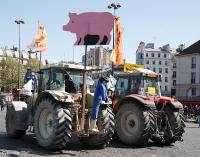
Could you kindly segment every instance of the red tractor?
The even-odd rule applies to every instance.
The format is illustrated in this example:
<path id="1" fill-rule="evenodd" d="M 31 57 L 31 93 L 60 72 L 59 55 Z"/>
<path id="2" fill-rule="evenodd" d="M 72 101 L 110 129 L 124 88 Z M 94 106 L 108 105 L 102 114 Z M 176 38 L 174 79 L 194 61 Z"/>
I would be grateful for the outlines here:
<path id="1" fill-rule="evenodd" d="M 147 69 L 135 68 L 134 67 L 135 71 L 130 73 L 123 72 L 116 74 L 117 81 L 113 98 L 113 108 L 116 114 L 116 132 L 120 140 L 124 143 L 130 145 L 146 145 L 150 139 L 156 142 L 161 143 L 165 145 L 169 145 L 178 141 L 182 141 L 182 136 L 184 132 L 184 128 L 185 126 L 184 121 L 183 110 L 183 106 L 180 102 L 175 99 L 168 97 L 161 96 L 159 81 L 159 75 Z"/>

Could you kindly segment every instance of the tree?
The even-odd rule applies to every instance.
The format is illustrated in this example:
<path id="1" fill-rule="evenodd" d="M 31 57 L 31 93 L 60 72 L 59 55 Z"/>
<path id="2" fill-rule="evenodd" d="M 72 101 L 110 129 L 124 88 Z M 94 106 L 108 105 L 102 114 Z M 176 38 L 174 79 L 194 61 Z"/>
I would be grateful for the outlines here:
<path id="1" fill-rule="evenodd" d="M 1 78 L 0 84 L 1 82 L 0 86 L 7 92 L 13 89 L 18 87 L 18 61 L 15 59 L 9 56 L 3 58 L 0 63 L 0 73 L 1 75 L 0 80 Z M 21 63 L 20 66 L 20 88 L 21 88 L 23 84 L 24 72 L 24 67 Z"/>
<path id="2" fill-rule="evenodd" d="M 41 65 L 42 67 L 42 63 L 40 63 L 41 62 L 37 59 L 33 58 L 34 59 L 29 59 L 26 66 L 27 68 L 31 68 L 33 70 L 31 71 L 38 72 L 39 70 L 39 62 Z"/>

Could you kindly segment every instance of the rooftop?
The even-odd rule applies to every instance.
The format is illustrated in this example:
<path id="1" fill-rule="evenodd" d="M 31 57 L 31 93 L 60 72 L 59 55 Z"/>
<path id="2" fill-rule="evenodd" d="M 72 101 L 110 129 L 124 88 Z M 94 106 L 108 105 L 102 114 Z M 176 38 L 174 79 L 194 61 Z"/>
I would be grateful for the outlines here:
<path id="1" fill-rule="evenodd" d="M 179 53 L 178 55 L 182 55 L 195 54 L 197 53 L 200 54 L 200 40 L 195 43 L 191 45 Z"/>

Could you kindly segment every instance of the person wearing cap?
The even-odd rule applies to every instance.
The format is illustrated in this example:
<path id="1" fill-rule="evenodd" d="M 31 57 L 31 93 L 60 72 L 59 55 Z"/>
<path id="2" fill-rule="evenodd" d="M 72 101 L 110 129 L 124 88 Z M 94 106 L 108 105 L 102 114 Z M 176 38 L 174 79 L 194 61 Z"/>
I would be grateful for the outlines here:
<path id="1" fill-rule="evenodd" d="M 90 120 L 90 126 L 89 130 L 95 133 L 98 133 L 99 131 L 96 126 L 97 118 L 98 113 L 100 105 L 102 101 L 108 102 L 109 100 L 107 93 L 106 84 L 109 80 L 109 79 L 105 77 L 101 77 L 98 82 L 95 90 L 94 95 L 92 109 Z"/>
<path id="2" fill-rule="evenodd" d="M 25 84 L 30 80 L 32 80 L 32 89 L 35 90 L 37 86 L 37 77 L 33 71 L 32 72 L 31 68 L 27 68 L 27 71 L 24 77 L 24 84 Z"/>

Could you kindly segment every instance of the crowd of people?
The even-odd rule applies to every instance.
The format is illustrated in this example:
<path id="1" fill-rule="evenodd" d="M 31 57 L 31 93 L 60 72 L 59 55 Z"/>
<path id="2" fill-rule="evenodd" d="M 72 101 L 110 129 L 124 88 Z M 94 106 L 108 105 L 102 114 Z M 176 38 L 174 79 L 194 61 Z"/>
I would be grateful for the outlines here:
<path id="1" fill-rule="evenodd" d="M 0 98 L 0 105 L 1 111 L 3 111 L 5 106 L 5 102 L 3 98 Z"/>
<path id="2" fill-rule="evenodd" d="M 184 108 L 184 112 L 185 120 L 188 121 L 186 120 L 190 119 L 194 120 L 199 123 L 199 128 L 200 126 L 200 106 L 196 105 L 188 105 L 190 106 L 185 105 Z"/>

